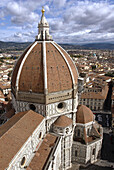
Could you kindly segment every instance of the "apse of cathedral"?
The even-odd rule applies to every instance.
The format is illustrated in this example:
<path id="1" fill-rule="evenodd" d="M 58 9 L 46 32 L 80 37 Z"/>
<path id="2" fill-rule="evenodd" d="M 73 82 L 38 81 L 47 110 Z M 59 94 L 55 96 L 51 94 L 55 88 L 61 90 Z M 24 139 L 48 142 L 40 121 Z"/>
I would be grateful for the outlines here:
<path id="1" fill-rule="evenodd" d="M 75 64 L 65 50 L 59 45 L 53 41 L 52 37 L 49 33 L 49 25 L 44 14 L 45 10 L 43 8 L 41 19 L 38 25 L 38 34 L 35 40 L 23 53 L 18 59 L 13 70 L 11 83 L 12 97 L 12 108 L 15 109 L 15 115 L 11 118 L 3 125 L 0 128 L 0 170 L 19 170 L 23 169 L 32 170 L 65 170 L 71 168 L 73 163 L 87 164 L 94 163 L 99 158 L 102 142 L 102 128 L 94 119 L 94 115 L 90 109 L 83 105 L 78 106 L 78 71 Z"/>

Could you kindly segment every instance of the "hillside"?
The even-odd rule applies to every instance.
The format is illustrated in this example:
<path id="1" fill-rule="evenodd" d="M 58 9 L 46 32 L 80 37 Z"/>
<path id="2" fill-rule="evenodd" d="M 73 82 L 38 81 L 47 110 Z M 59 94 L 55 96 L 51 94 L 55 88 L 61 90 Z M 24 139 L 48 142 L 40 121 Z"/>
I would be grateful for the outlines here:
<path id="1" fill-rule="evenodd" d="M 4 51 L 5 50 L 10 50 L 8 51 L 13 50 L 19 50 L 17 51 L 22 50 L 23 50 L 32 43 L 30 42 L 21 43 L 13 42 L 6 42 L 0 41 L 0 49 Z"/>
<path id="2" fill-rule="evenodd" d="M 79 45 L 71 44 L 59 44 L 65 49 L 103 49 L 110 50 L 114 50 L 114 44 L 108 43 L 94 43 L 90 44 Z M 18 50 L 23 50 L 32 43 L 30 42 L 25 42 L 21 43 L 15 42 L 6 42 L 0 41 L 0 49 L 3 51 L 17 50 L 20 51 Z"/>
<path id="3" fill-rule="evenodd" d="M 89 44 L 85 44 L 81 46 L 84 47 L 86 50 L 86 48 L 89 49 L 101 49 L 114 50 L 114 44 L 108 43 L 93 43 Z"/>

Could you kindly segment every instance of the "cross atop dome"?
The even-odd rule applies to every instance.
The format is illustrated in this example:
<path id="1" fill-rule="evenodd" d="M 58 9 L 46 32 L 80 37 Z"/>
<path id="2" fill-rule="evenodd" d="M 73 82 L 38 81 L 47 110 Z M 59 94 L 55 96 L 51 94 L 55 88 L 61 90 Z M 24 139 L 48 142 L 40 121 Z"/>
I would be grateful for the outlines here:
<path id="1" fill-rule="evenodd" d="M 42 13 L 41 19 L 38 25 L 38 30 L 39 28 L 38 33 L 37 37 L 36 35 L 36 40 L 40 40 L 44 41 L 47 40 L 45 41 L 52 40 L 52 37 L 49 33 L 49 25 L 46 19 L 44 14 L 45 10 L 43 6 L 41 11 Z"/>

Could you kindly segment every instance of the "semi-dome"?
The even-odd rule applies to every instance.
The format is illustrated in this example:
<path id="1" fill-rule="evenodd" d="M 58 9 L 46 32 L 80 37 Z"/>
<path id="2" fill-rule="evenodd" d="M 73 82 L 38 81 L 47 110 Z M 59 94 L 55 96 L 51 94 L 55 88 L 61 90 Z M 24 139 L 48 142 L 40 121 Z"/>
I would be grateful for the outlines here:
<path id="1" fill-rule="evenodd" d="M 58 117 L 56 121 L 55 121 L 53 125 L 57 127 L 63 127 L 64 128 L 71 125 L 73 123 L 72 119 L 71 119 L 64 115 L 63 115 L 59 117 Z"/>
<path id="2" fill-rule="evenodd" d="M 20 95 L 23 100 L 25 99 L 22 95 L 23 91 L 25 93 L 31 93 L 42 95 L 38 97 L 43 99 L 43 95 L 52 94 L 57 92 L 70 91 L 75 88 L 76 90 L 77 83 L 78 73 L 75 65 L 72 60 L 64 49 L 52 40 L 52 36 L 50 36 L 49 31 L 49 25 L 44 15 L 44 10 L 42 10 L 42 15 L 40 23 L 38 24 L 39 32 L 34 43 L 29 46 L 20 57 L 17 62 L 14 68 L 12 76 L 12 92 L 14 96 L 18 98 L 19 101 L 20 99 Z M 27 101 L 27 96 L 29 99 L 29 95 L 27 94 L 26 99 Z M 42 99 L 41 103 L 44 100 Z"/>
<path id="3" fill-rule="evenodd" d="M 77 110 L 76 119 L 76 123 L 80 123 L 84 124 L 88 123 L 92 121 L 94 121 L 94 117 L 92 112 L 89 108 L 84 105 L 79 105 Z"/>

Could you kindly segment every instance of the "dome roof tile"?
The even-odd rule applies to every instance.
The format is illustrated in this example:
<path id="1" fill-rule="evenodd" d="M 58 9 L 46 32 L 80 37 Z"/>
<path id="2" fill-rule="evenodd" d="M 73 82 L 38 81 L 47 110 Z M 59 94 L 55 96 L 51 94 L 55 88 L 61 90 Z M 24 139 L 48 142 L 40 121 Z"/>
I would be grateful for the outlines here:
<path id="1" fill-rule="evenodd" d="M 44 59 L 44 55 L 43 42 L 39 41 L 38 43 L 37 41 L 31 45 L 22 55 L 18 60 L 14 69 L 12 77 L 12 85 L 15 90 L 18 86 L 18 91 L 28 92 L 31 91 L 35 93 L 40 93 L 44 94 L 45 75 L 44 74 L 44 60 L 46 60 L 46 67 L 47 85 L 48 93 L 58 92 L 61 91 L 68 90 L 72 89 L 74 84 L 78 84 L 77 83 L 78 74 L 73 62 L 70 58 L 67 53 L 65 53 L 60 46 L 58 51 L 58 49 L 53 42 L 45 42 L 45 50 L 46 48 L 45 55 L 46 55 Z M 62 53 L 59 53 L 61 49 Z"/>
<path id="2" fill-rule="evenodd" d="M 62 115 L 63 116 L 58 117 L 56 121 L 54 122 L 54 126 L 60 127 L 64 127 L 62 128 L 69 126 L 73 123 L 72 120 L 73 119 L 71 119 L 66 116 Z"/>
<path id="3" fill-rule="evenodd" d="M 84 105 L 79 105 L 78 108 L 76 116 L 76 123 L 80 123 L 85 124 L 90 122 L 94 120 L 93 114 L 91 110 L 87 107 Z"/>

